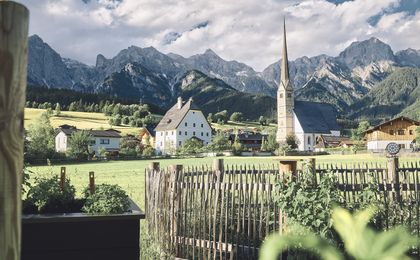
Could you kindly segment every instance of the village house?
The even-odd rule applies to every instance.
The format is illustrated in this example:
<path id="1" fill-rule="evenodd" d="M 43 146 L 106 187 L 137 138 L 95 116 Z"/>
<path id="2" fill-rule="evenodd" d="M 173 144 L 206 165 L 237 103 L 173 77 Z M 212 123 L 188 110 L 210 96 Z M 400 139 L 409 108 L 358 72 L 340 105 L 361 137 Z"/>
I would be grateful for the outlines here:
<path id="1" fill-rule="evenodd" d="M 206 118 L 202 112 L 193 102 L 192 98 L 185 102 L 179 97 L 176 104 L 172 108 L 168 110 L 155 129 L 156 134 L 155 147 L 157 153 L 168 154 L 173 154 L 177 149 L 183 145 L 185 141 L 194 137 L 201 141 L 204 145 L 208 145 L 211 141 L 212 137 L 212 129 Z"/>
<path id="2" fill-rule="evenodd" d="M 259 151 L 261 150 L 262 142 L 263 140 L 267 141 L 268 135 L 259 133 L 250 132 L 246 132 L 244 133 L 234 134 L 230 134 L 228 138 L 229 141 L 231 145 L 234 143 L 236 137 L 244 150 L 251 151 Z"/>
<path id="3" fill-rule="evenodd" d="M 278 128 L 276 138 L 280 144 L 286 143 L 287 138 L 290 134 L 295 136 L 298 150 L 303 151 L 311 151 L 315 149 L 316 141 L 322 135 L 340 136 L 340 129 L 337 123 L 337 111 L 332 105 L 325 103 L 302 101 L 294 101 L 294 89 L 291 81 L 289 77 L 289 72 L 286 37 L 286 28 L 284 23 L 283 48 L 281 66 L 281 79 L 277 93 Z"/>
<path id="4" fill-rule="evenodd" d="M 154 128 L 149 126 L 146 126 L 141 129 L 138 137 L 141 142 L 142 145 L 145 146 L 149 145 L 153 147 L 155 147 L 155 140 L 156 134 Z"/>
<path id="5" fill-rule="evenodd" d="M 320 135 L 316 140 L 315 151 L 324 151 L 326 147 L 327 148 L 334 148 L 341 147 L 345 148 L 341 145 L 343 144 L 347 145 L 351 138 L 342 136 L 326 135 Z"/>
<path id="6" fill-rule="evenodd" d="M 90 146 L 95 155 L 99 157 L 99 152 L 102 147 L 104 149 L 112 155 L 118 154 L 120 147 L 120 140 L 121 136 L 119 131 L 112 129 L 106 130 L 87 130 L 92 136 L 91 146 Z M 60 152 L 65 153 L 69 146 L 69 139 L 71 138 L 71 134 L 77 131 L 81 131 L 81 129 L 77 129 L 76 127 L 68 125 L 62 125 L 56 130 L 55 143 L 55 148 L 56 152 Z"/>
<path id="7" fill-rule="evenodd" d="M 403 116 L 401 116 L 384 122 L 365 131 L 365 139 L 367 142 L 367 149 L 372 152 L 383 152 L 386 148 L 389 143 L 393 142 L 398 144 L 401 149 L 410 150 L 414 149 L 416 134 L 416 128 L 420 126 L 420 122 L 414 120 Z"/>

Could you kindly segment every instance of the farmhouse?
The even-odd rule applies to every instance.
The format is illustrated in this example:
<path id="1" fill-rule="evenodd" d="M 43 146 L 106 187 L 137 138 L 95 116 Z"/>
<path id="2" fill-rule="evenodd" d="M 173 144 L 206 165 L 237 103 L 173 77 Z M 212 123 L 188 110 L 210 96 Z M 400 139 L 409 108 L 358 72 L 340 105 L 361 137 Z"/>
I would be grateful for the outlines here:
<path id="1" fill-rule="evenodd" d="M 342 147 L 342 144 L 348 145 L 350 141 L 350 138 L 342 136 L 326 135 L 320 135 L 316 140 L 315 150 L 323 151 L 326 148 L 331 148 Z"/>
<path id="2" fill-rule="evenodd" d="M 267 140 L 268 136 L 269 135 L 262 134 L 260 133 L 247 132 L 243 133 L 235 134 L 230 134 L 228 139 L 230 143 L 232 145 L 237 137 L 239 142 L 245 150 L 252 151 L 259 151 L 261 150 L 262 142 L 263 140 Z"/>
<path id="3" fill-rule="evenodd" d="M 154 128 L 149 126 L 145 126 L 147 127 L 143 127 L 140 131 L 139 138 L 139 140 L 141 140 L 142 145 L 146 146 L 149 145 L 153 147 L 155 147 L 155 140 L 156 134 Z"/>
<path id="4" fill-rule="evenodd" d="M 282 54 L 281 75 L 281 79 L 277 93 L 278 128 L 276 137 L 279 143 L 286 143 L 287 136 L 292 135 L 296 136 L 298 149 L 302 151 L 307 151 L 314 150 L 317 139 L 322 135 L 340 136 L 340 129 L 337 123 L 337 111 L 332 105 L 324 103 L 301 101 L 294 101 L 294 90 L 289 77 L 289 72 L 286 37 L 286 28 L 284 23 L 283 51 Z"/>
<path id="5" fill-rule="evenodd" d="M 204 145 L 208 145 L 211 141 L 212 135 L 212 129 L 202 112 L 193 102 L 192 98 L 185 102 L 179 96 L 177 103 L 170 109 L 166 113 L 155 129 L 156 135 L 155 144 L 155 148 L 158 153 L 167 154 L 171 154 L 175 152 L 177 148 L 181 147 L 186 140 L 194 137 L 201 141 Z"/>
<path id="6" fill-rule="evenodd" d="M 120 148 L 120 140 L 121 136 L 119 131 L 112 129 L 106 130 L 88 130 L 92 136 L 91 147 L 93 152 L 97 155 L 99 155 L 99 151 L 102 147 L 112 154 L 118 153 Z M 75 132 L 80 130 L 73 126 L 67 125 L 62 125 L 56 130 L 55 143 L 55 148 L 57 152 L 66 152 L 69 146 L 69 139 L 71 138 L 71 134 Z"/>
<path id="7" fill-rule="evenodd" d="M 384 122 L 365 131 L 365 138 L 367 142 L 367 147 L 369 151 L 374 152 L 383 152 L 388 144 L 392 142 L 399 144 L 400 148 L 407 150 L 412 149 L 415 143 L 415 131 L 418 126 L 420 126 L 420 122 L 414 120 L 403 116 L 401 116 L 385 122 Z"/>

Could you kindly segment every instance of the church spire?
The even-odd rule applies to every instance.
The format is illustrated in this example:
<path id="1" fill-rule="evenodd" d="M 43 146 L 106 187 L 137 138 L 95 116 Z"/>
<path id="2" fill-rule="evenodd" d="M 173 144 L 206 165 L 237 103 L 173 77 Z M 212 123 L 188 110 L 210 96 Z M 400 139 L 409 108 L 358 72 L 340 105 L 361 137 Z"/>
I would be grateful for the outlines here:
<path id="1" fill-rule="evenodd" d="M 284 27 L 283 44 L 282 58 L 281 69 L 281 85 L 286 89 L 288 89 L 290 87 L 291 87 L 289 83 L 289 71 L 288 60 L 287 47 L 286 34 L 286 30 L 285 17 L 283 23 Z"/>

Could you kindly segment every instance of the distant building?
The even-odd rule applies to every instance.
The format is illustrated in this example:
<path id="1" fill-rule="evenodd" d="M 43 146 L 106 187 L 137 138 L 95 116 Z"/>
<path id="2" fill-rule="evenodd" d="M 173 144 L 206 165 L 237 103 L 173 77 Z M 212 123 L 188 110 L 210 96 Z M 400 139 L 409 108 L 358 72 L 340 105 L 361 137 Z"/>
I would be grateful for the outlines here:
<path id="1" fill-rule="evenodd" d="M 365 138 L 367 142 L 367 150 L 374 152 L 381 152 L 385 150 L 387 145 L 391 142 L 398 143 L 401 149 L 412 149 L 415 143 L 415 139 L 416 135 L 415 131 L 418 126 L 420 126 L 420 122 L 414 120 L 403 116 L 401 116 L 385 122 L 384 122 L 365 131 Z"/>
<path id="2" fill-rule="evenodd" d="M 316 144 L 315 146 L 316 150 L 320 150 L 321 151 L 325 149 L 326 148 L 333 148 L 340 147 L 342 143 L 346 143 L 350 141 L 350 138 L 342 136 L 326 135 L 320 135 L 316 140 Z"/>
<path id="3" fill-rule="evenodd" d="M 211 141 L 212 135 L 212 129 L 206 118 L 202 112 L 193 102 L 191 98 L 185 102 L 179 96 L 177 103 L 170 109 L 166 113 L 155 129 L 156 135 L 155 144 L 155 148 L 158 153 L 167 154 L 174 153 L 178 148 L 182 146 L 187 139 L 196 138 L 201 141 L 204 145 L 208 145 Z"/>
<path id="4" fill-rule="evenodd" d="M 263 134 L 259 133 L 248 132 L 246 133 L 241 133 L 237 134 L 237 137 L 239 142 L 245 150 L 252 151 L 260 151 L 261 149 L 263 138 L 266 142 L 267 141 L 268 135 Z M 230 134 L 228 138 L 230 144 L 233 144 L 235 140 L 236 136 L 236 134 Z"/>
<path id="5" fill-rule="evenodd" d="M 118 154 L 120 147 L 120 140 L 121 136 L 119 131 L 114 129 L 110 129 L 106 130 L 87 130 L 92 136 L 91 147 L 93 152 L 98 156 L 100 148 L 104 148 L 105 150 L 111 154 Z M 68 125 L 62 125 L 56 130 L 55 143 L 55 148 L 57 152 L 66 152 L 69 146 L 69 139 L 71 138 L 71 134 L 77 131 L 81 131 L 81 129 L 77 129 L 76 127 Z"/>
<path id="6" fill-rule="evenodd" d="M 141 141 L 142 145 L 146 146 L 147 145 L 151 145 L 149 146 L 155 147 L 155 143 L 156 133 L 153 127 L 147 126 L 148 127 L 143 127 L 140 131 L 139 138 Z"/>
<path id="7" fill-rule="evenodd" d="M 302 151 L 309 151 L 314 150 L 317 138 L 324 135 L 340 136 L 340 129 L 337 123 L 337 111 L 331 104 L 302 101 L 294 101 L 294 90 L 289 75 L 286 36 L 286 29 L 284 24 L 283 47 L 281 69 L 281 79 L 277 93 L 278 128 L 276 138 L 279 143 L 286 143 L 287 136 L 292 135 L 296 136 L 298 149 Z"/>

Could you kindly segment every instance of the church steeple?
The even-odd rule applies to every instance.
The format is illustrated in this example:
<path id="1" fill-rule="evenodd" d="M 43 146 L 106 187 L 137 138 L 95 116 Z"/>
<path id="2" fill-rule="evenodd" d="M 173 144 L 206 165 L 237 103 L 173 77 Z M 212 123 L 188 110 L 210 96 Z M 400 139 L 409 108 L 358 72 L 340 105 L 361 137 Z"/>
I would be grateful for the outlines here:
<path id="1" fill-rule="evenodd" d="M 288 58 L 287 49 L 286 30 L 286 26 L 285 19 L 284 17 L 283 24 L 283 47 L 282 54 L 281 73 L 281 85 L 285 88 L 291 88 L 289 80 L 289 73 Z"/>
<path id="2" fill-rule="evenodd" d="M 288 56 L 287 51 L 286 30 L 285 19 L 284 21 L 283 42 L 283 46 L 281 68 L 281 77 L 280 82 L 277 93 L 277 114 L 278 112 L 277 120 L 278 124 L 277 135 L 277 141 L 282 144 L 286 143 L 287 136 L 294 135 L 294 91 L 289 76 Z"/>

